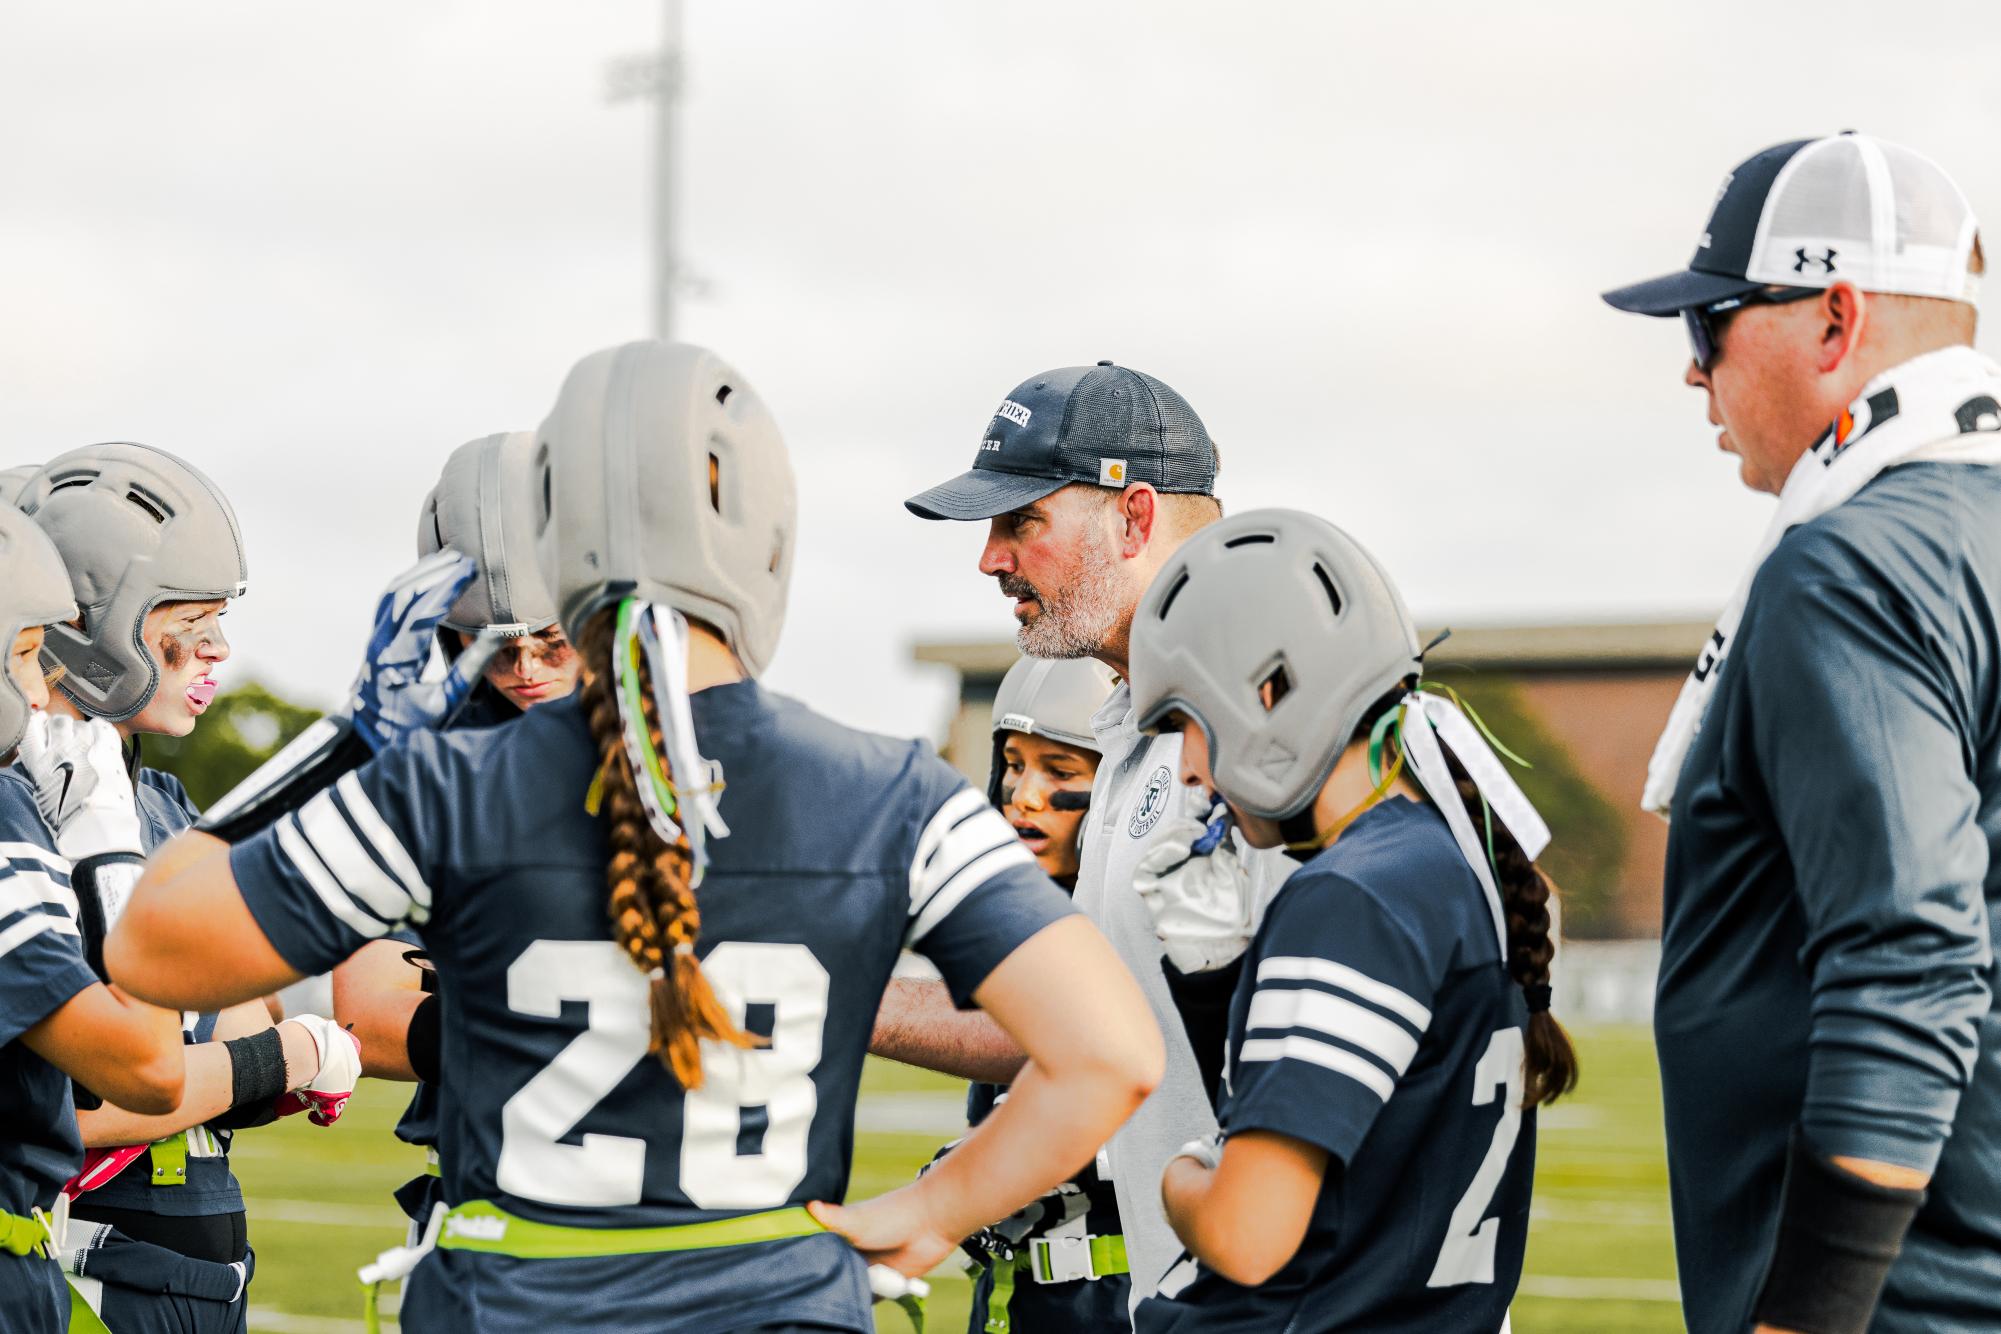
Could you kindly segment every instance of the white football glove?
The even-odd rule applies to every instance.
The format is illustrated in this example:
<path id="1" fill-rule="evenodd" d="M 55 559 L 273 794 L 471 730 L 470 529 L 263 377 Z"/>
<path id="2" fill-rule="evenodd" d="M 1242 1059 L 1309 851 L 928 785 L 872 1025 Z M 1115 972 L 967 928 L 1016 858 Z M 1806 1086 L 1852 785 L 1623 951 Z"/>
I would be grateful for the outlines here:
<path id="1" fill-rule="evenodd" d="M 1253 932 L 1253 887 L 1230 837 L 1204 839 L 1214 832 L 1200 819 L 1186 817 L 1166 823 L 1158 835 L 1159 844 L 1141 857 L 1135 869 L 1134 887 L 1151 916 L 1154 929 L 1174 967 L 1184 974 L 1206 972 L 1227 965 L 1245 953 Z M 1205 854 L 1195 851 L 1198 841 L 1211 841 L 1214 849 Z"/>
<path id="2" fill-rule="evenodd" d="M 142 855 L 143 844 L 135 792 L 117 731 L 103 720 L 70 718 L 38 711 L 31 715 L 19 749 L 21 766 L 35 784 L 37 804 L 56 837 L 57 851 L 71 862 L 106 854 Z"/>
<path id="3" fill-rule="evenodd" d="M 353 1035 L 330 1018 L 308 1014 L 289 1018 L 282 1022 L 299 1025 L 312 1036 L 319 1054 L 319 1068 L 314 1078 L 301 1088 L 279 1095 L 274 1109 L 280 1117 L 305 1110 L 313 1124 L 329 1127 L 340 1117 L 361 1075 L 360 1043 Z"/>

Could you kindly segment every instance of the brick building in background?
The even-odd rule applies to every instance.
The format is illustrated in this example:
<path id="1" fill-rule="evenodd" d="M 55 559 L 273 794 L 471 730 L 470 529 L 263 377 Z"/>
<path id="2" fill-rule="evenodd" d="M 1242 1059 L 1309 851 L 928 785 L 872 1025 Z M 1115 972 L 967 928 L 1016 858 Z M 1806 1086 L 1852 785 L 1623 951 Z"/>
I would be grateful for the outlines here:
<path id="1" fill-rule="evenodd" d="M 1459 691 L 1500 739 L 1535 765 L 1517 777 L 1551 823 L 1553 842 L 1542 863 L 1564 893 L 1564 931 L 1569 938 L 1630 939 L 1657 937 L 1667 825 L 1638 807 L 1647 760 L 1683 680 L 1710 630 L 1708 622 L 1485 627 L 1458 630 L 1428 655 L 1427 680 Z M 1018 655 L 1012 641 L 924 642 L 913 649 L 916 660 L 952 669 L 960 678 L 959 703 L 944 746 L 945 756 L 983 788 L 990 751 L 991 706 L 999 680 Z"/>

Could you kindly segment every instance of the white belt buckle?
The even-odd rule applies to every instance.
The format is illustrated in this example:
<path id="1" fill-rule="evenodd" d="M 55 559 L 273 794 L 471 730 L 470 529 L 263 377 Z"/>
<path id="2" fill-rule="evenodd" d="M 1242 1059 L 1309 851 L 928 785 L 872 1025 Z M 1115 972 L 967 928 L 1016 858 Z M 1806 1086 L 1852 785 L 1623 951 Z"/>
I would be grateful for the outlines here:
<path id="1" fill-rule="evenodd" d="M 1093 1264 L 1089 1236 L 1069 1236 L 1064 1237 L 1034 1238 L 1031 1243 L 1031 1272 L 1039 1284 L 1054 1284 L 1082 1280 L 1094 1280 L 1099 1277 Z"/>

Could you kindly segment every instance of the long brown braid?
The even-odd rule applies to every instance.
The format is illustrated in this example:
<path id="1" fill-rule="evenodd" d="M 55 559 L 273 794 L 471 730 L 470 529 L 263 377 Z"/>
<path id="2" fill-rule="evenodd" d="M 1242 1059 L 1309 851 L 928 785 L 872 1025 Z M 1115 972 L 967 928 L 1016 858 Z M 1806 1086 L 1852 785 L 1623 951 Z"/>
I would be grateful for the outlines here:
<path id="1" fill-rule="evenodd" d="M 613 660 L 616 609 L 606 609 L 585 625 L 581 640 L 583 655 L 582 704 L 601 759 L 601 817 L 612 853 L 606 867 L 610 916 L 616 940 L 639 970 L 650 977 L 651 1053 L 659 1057 L 685 1089 L 702 1084 L 700 1041 L 709 1039 L 748 1048 L 758 1040 L 740 1029 L 722 1005 L 692 951 L 700 930 L 699 906 L 691 883 L 692 857 L 685 834 L 669 846 L 652 827 L 639 794 L 624 743 Z M 665 753 L 647 664 L 640 665 L 644 714 L 655 750 Z"/>
<path id="2" fill-rule="evenodd" d="M 1452 752 L 1441 747 L 1457 790 L 1476 831 L 1484 834 L 1491 824 L 1491 847 L 1507 930 L 1508 950 L 1507 966 L 1511 979 L 1533 998 L 1541 994 L 1544 1004 L 1531 1003 L 1524 1050 L 1525 1109 L 1545 1105 L 1575 1090 L 1579 1075 L 1578 1059 L 1570 1037 L 1545 1004 L 1554 952 L 1548 904 L 1555 887 L 1498 818 L 1491 818 L 1478 788 Z M 1373 709 L 1356 737 L 1364 740 L 1386 708 Z M 1387 704 L 1392 709 L 1401 698 L 1401 690 Z"/>

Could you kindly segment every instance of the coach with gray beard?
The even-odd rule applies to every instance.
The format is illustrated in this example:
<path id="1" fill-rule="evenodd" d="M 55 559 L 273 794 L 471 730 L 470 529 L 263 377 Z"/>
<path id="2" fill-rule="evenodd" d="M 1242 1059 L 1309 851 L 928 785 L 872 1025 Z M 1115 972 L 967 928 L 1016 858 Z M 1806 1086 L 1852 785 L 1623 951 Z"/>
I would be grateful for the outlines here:
<path id="1" fill-rule="evenodd" d="M 1049 371 L 1022 383 L 1002 401 L 981 439 L 971 470 L 905 502 L 918 517 L 989 524 L 978 566 L 1013 603 L 1021 651 L 1041 658 L 1096 658 L 1122 679 L 1092 723 L 1103 753 L 1085 822 L 1074 901 L 1111 941 L 1144 987 L 1167 1041 L 1169 1066 L 1160 1086 L 1099 1156 L 1116 1190 L 1135 1304 L 1149 1294 L 1182 1250 L 1163 1215 L 1159 1188 L 1164 1165 L 1184 1143 L 1215 1131 L 1214 1114 L 1162 969 L 1163 947 L 1133 886 L 1134 866 L 1176 816 L 1206 814 L 1207 796 L 1177 782 L 1180 737 L 1139 733 L 1125 676 L 1131 620 L 1146 586 L 1184 540 L 1222 514 L 1213 492 L 1218 455 L 1201 420 L 1176 391 L 1149 375 L 1104 362 Z M 910 1063 L 980 1077 L 1011 1076 L 1021 1059 L 985 1016 L 955 1014 L 941 985 L 901 981 L 885 1006 L 873 1051 Z M 1292 866 L 1280 851 L 1246 856 L 1255 903 L 1267 902 Z"/>

